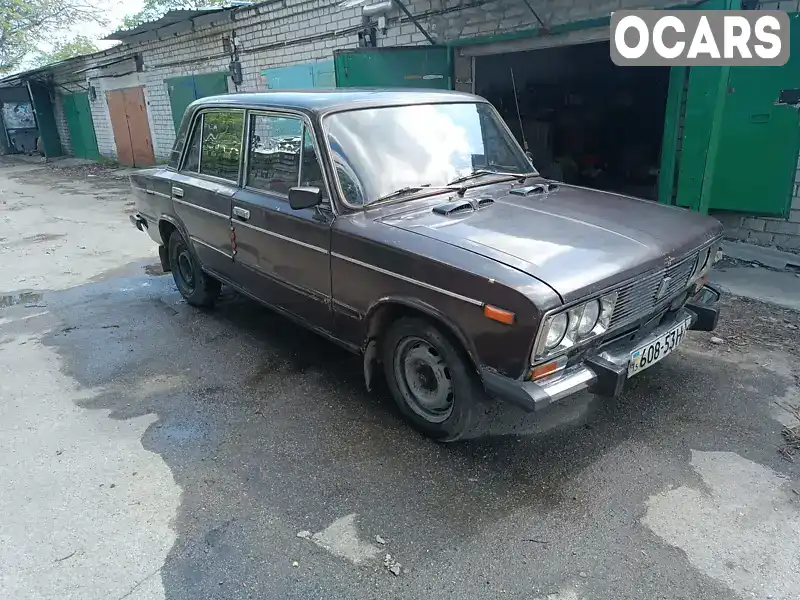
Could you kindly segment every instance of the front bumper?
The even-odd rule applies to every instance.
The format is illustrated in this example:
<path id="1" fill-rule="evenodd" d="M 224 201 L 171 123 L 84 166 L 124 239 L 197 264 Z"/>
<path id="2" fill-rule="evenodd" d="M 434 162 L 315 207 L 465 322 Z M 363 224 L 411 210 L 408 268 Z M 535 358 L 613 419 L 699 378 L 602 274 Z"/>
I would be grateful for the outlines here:
<path id="1" fill-rule="evenodd" d="M 482 369 L 482 375 L 485 389 L 492 396 L 519 406 L 529 412 L 541 410 L 565 398 L 584 391 L 603 396 L 612 397 L 621 394 L 627 380 L 628 365 L 632 351 L 657 339 L 671 328 L 686 319 L 690 320 L 689 330 L 710 331 L 715 330 L 719 315 L 719 291 L 706 284 L 696 296 L 670 318 L 653 329 L 645 336 L 634 341 L 612 344 L 586 356 L 581 362 L 570 366 L 557 374 L 534 381 L 522 381 L 510 379 L 488 369 Z"/>

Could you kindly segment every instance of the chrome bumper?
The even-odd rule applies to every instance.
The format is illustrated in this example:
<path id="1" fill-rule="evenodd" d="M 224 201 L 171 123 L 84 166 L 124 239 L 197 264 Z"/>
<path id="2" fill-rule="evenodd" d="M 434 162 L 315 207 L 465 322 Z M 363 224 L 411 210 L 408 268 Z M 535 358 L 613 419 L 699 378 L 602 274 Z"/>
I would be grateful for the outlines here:
<path id="1" fill-rule="evenodd" d="M 716 306 L 719 299 L 719 292 L 706 285 L 700 293 L 671 319 L 655 328 L 646 336 L 635 341 L 613 345 L 597 354 L 588 356 L 585 360 L 551 376 L 534 381 L 518 381 L 509 379 L 492 372 L 483 371 L 485 388 L 492 396 L 518 405 L 528 411 L 537 411 L 570 396 L 585 391 L 604 396 L 616 396 L 624 389 L 631 352 L 656 340 L 673 327 L 686 319 L 690 320 L 689 329 L 710 331 L 715 328 L 719 312 Z"/>

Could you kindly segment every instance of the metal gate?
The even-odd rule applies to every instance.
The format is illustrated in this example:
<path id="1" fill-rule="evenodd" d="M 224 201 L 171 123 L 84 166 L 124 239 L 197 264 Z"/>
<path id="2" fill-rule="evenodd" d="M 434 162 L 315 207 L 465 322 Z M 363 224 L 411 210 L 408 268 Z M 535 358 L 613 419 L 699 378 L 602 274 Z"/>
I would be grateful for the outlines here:
<path id="1" fill-rule="evenodd" d="M 132 87 L 107 92 L 107 99 L 117 151 L 118 159 L 121 164 L 138 167 L 152 166 L 155 162 L 148 117 L 144 98 L 143 87 Z"/>
<path id="2" fill-rule="evenodd" d="M 336 87 L 402 87 L 452 89 L 452 68 L 449 48 L 445 46 L 412 46 L 405 47 L 363 48 L 334 51 L 334 62 Z"/>
<path id="3" fill-rule="evenodd" d="M 180 126 L 181 121 L 187 107 L 196 99 L 214 95 L 228 93 L 227 73 L 223 72 L 213 73 L 192 75 L 165 79 L 176 133 Z"/>
<path id="4" fill-rule="evenodd" d="M 658 201 L 699 210 L 726 210 L 766 216 L 787 216 L 800 146 L 800 119 L 797 108 L 785 101 L 786 91 L 800 87 L 800 20 L 795 13 L 791 18 L 791 40 L 790 59 L 784 67 L 672 67 L 666 116 Z M 715 6 L 702 5 L 706 8 L 739 9 L 738 1 L 715 0 Z"/>
<path id="5" fill-rule="evenodd" d="M 40 148 L 46 158 L 61 156 L 63 152 L 54 114 L 49 88 L 41 84 L 30 81 L 27 85 L 38 127 L 39 141 Z"/>
<path id="6" fill-rule="evenodd" d="M 74 156 L 89 159 L 96 159 L 100 156 L 89 103 L 88 92 L 66 95 L 62 97 L 63 108 L 69 131 Z"/>

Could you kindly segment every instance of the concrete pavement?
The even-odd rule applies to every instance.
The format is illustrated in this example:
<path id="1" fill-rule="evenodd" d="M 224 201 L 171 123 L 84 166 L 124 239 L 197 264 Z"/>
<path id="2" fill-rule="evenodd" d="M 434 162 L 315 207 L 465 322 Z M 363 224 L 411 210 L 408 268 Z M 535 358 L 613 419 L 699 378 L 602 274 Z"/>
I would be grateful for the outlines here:
<path id="1" fill-rule="evenodd" d="M 125 180 L 67 172 L 37 165 L 0 167 L 0 279 L 5 287 L 0 320 L 0 598 L 222 599 L 513 598 L 563 600 L 796 598 L 800 583 L 800 467 L 779 455 L 781 427 L 794 421 L 781 406 L 799 404 L 797 332 L 798 313 L 726 297 L 728 312 L 716 336 L 694 333 L 678 353 L 632 381 L 626 394 L 614 402 L 585 400 L 578 425 L 532 435 L 537 423 L 511 409 L 498 409 L 498 427 L 511 435 L 449 446 L 429 442 L 402 424 L 384 393 L 365 393 L 358 359 L 229 291 L 214 311 L 195 310 L 183 303 L 169 276 L 158 275 L 155 247 L 127 223 Z M 70 198 L 48 190 L 76 190 Z"/>

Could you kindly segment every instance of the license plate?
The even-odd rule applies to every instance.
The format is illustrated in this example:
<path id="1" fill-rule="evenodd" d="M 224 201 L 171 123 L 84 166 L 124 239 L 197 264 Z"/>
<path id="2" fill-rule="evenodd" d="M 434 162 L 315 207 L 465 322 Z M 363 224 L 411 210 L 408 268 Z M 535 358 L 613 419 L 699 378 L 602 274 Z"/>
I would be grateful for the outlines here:
<path id="1" fill-rule="evenodd" d="M 628 378 L 655 364 L 674 351 L 683 339 L 689 327 L 691 320 L 686 319 L 669 330 L 660 336 L 655 340 L 631 352 L 630 359 L 628 366 Z"/>

